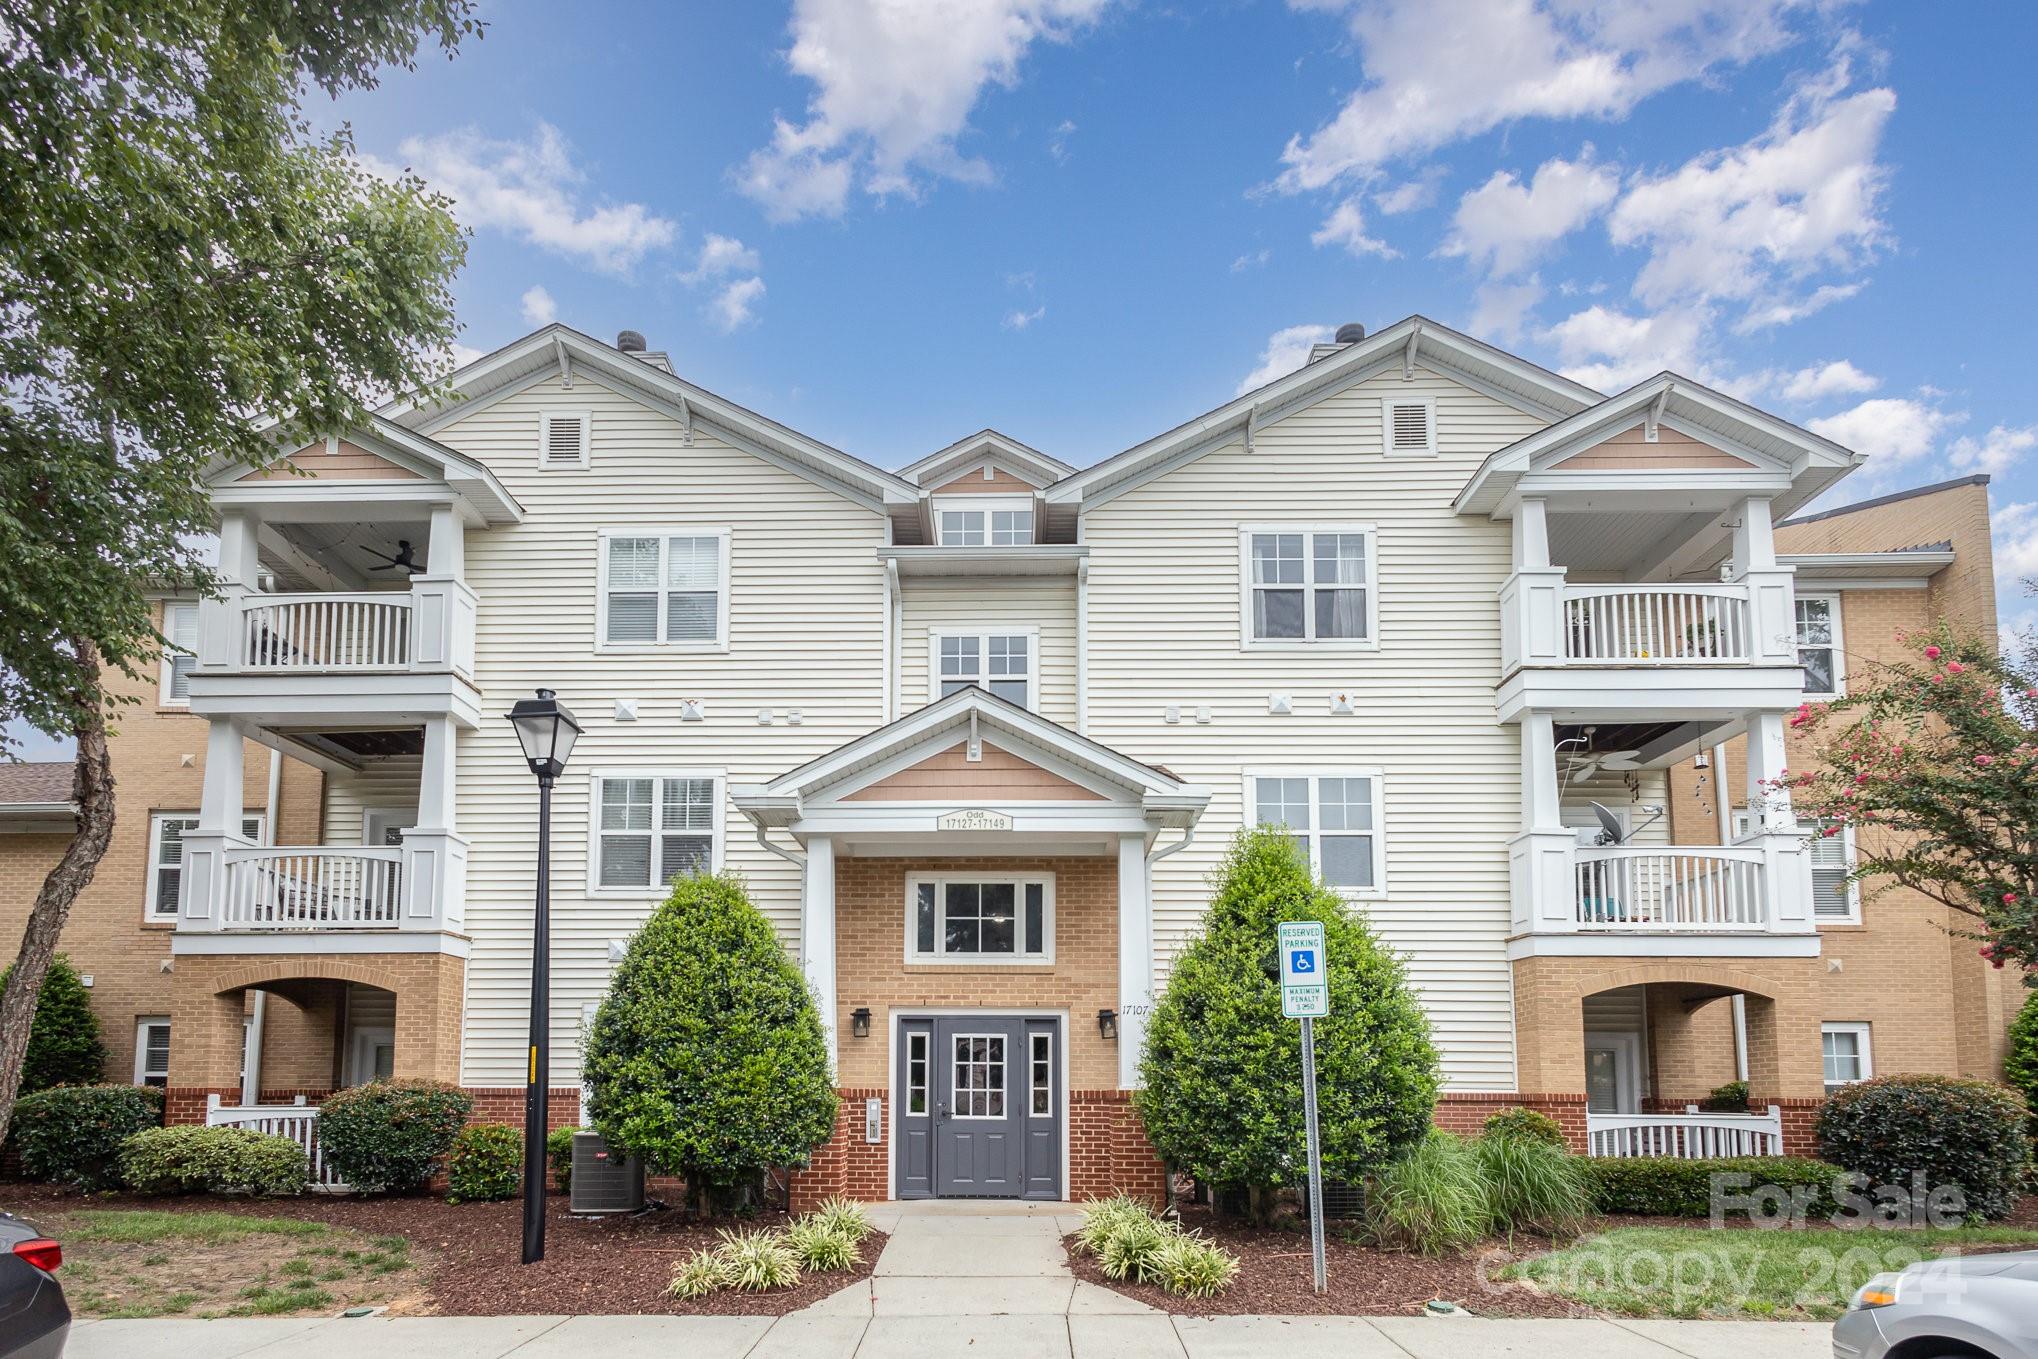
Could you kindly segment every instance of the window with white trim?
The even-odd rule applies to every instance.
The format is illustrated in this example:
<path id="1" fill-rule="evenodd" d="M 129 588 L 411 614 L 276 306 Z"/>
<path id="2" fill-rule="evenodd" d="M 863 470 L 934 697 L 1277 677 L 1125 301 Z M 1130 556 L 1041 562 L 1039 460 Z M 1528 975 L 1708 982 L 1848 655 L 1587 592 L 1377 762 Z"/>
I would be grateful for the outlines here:
<path id="1" fill-rule="evenodd" d="M 196 601 L 167 600 L 163 605 L 162 633 L 168 643 L 162 659 L 159 702 L 166 706 L 189 705 L 189 675 L 195 666 L 198 625 L 198 605 Z"/>
<path id="2" fill-rule="evenodd" d="M 1031 544 L 1034 540 L 1032 510 L 1028 508 L 976 508 L 972 509 L 942 509 L 937 512 L 939 546 L 947 547 L 1014 546 Z"/>
<path id="3" fill-rule="evenodd" d="M 538 461 L 541 470 L 588 467 L 590 461 L 591 429 L 591 413 L 586 410 L 552 410 L 541 413 Z"/>
<path id="4" fill-rule="evenodd" d="M 148 869 L 145 892 L 145 916 L 152 919 L 174 920 L 178 916 L 184 858 L 183 841 L 185 834 L 196 830 L 199 824 L 199 814 L 184 812 L 154 813 L 151 818 Z M 264 816 L 257 814 L 243 817 L 242 837 L 251 842 L 260 843 L 263 838 Z"/>
<path id="5" fill-rule="evenodd" d="M 717 872 L 721 861 L 723 824 L 720 775 L 710 773 L 614 771 L 596 774 L 592 780 L 593 891 L 621 894 L 660 888 L 684 875 Z"/>
<path id="6" fill-rule="evenodd" d="M 161 1088 L 167 1086 L 171 1036 L 171 1022 L 168 1016 L 143 1016 L 137 1017 L 133 1084 Z"/>
<path id="7" fill-rule="evenodd" d="M 1241 534 L 1245 637 L 1249 644 L 1316 643 L 1371 646 L 1375 638 L 1376 602 L 1373 584 L 1376 533 L 1368 526 L 1326 528 L 1248 527 Z"/>
<path id="8" fill-rule="evenodd" d="M 1427 456 L 1437 453 L 1435 422 L 1435 404 L 1432 398 L 1382 397 L 1383 450 L 1387 456 Z"/>
<path id="9" fill-rule="evenodd" d="M 1804 671 L 1803 692 L 1808 698 L 1835 697 L 1841 695 L 1844 678 L 1842 651 L 1840 601 L 1837 595 L 1800 595 L 1795 599 L 1795 638 L 1798 662 Z"/>
<path id="10" fill-rule="evenodd" d="M 1031 709 L 1035 706 L 1038 638 L 1036 629 L 1010 631 L 952 632 L 937 630 L 930 632 L 930 648 L 934 662 L 932 701 L 944 698 L 973 684 L 1006 701 Z"/>
<path id="11" fill-rule="evenodd" d="M 908 962 L 1020 963 L 1053 961 L 1053 875 L 962 875 L 910 874 L 907 881 L 906 956 Z"/>
<path id="12" fill-rule="evenodd" d="M 1849 879 L 1855 867 L 1854 835 L 1852 828 L 1838 823 L 1815 820 L 1810 822 L 1811 832 L 1807 847 L 1811 867 L 1813 916 L 1816 923 L 1859 923 L 1858 885 Z"/>
<path id="13" fill-rule="evenodd" d="M 728 603 L 727 585 L 729 540 L 728 531 L 615 531 L 605 531 L 601 539 L 599 641 L 609 647 L 675 646 L 702 649 L 726 646 Z"/>
<path id="14" fill-rule="evenodd" d="M 1383 880 L 1380 823 L 1380 776 L 1368 771 L 1270 771 L 1247 774 L 1249 807 L 1255 823 L 1285 829 L 1307 855 L 1312 869 L 1327 885 L 1350 894 L 1378 894 Z"/>
<path id="15" fill-rule="evenodd" d="M 1830 1095 L 1846 1085 L 1871 1078 L 1873 1073 L 1870 1037 L 1872 1027 L 1866 1022 L 1832 1022 L 1821 1025 L 1825 1091 Z"/>

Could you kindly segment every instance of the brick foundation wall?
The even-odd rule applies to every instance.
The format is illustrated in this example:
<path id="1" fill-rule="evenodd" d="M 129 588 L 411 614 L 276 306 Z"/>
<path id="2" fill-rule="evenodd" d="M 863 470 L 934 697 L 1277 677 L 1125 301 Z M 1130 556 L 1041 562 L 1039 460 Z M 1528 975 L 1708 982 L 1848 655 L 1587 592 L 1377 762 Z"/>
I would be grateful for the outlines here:
<path id="1" fill-rule="evenodd" d="M 1486 1121 L 1494 1114 L 1513 1108 L 1528 1108 L 1544 1114 L 1556 1121 L 1573 1149 L 1582 1152 L 1586 1146 L 1586 1095 L 1485 1092 L 1445 1092 L 1440 1097 L 1432 1120 L 1437 1128 L 1459 1135 L 1475 1136 L 1482 1132 Z"/>

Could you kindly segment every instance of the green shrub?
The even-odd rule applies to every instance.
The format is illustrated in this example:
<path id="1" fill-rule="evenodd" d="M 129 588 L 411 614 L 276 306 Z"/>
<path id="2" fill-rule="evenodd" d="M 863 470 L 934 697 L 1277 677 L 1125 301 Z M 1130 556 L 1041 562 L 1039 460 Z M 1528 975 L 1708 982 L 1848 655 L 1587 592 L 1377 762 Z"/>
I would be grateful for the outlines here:
<path id="1" fill-rule="evenodd" d="M 481 1123 L 466 1125 L 455 1135 L 447 1159 L 448 1191 L 449 1201 L 498 1201 L 516 1197 L 522 1188 L 523 1131 L 505 1124 Z"/>
<path id="2" fill-rule="evenodd" d="M 1574 1236 L 1594 1213 L 1582 1157 L 1573 1156 L 1566 1148 L 1531 1136 L 1504 1133 L 1487 1135 L 1474 1143 L 1471 1150 L 1484 1179 L 1489 1217 L 1495 1230 L 1530 1231 L 1552 1236 Z"/>
<path id="3" fill-rule="evenodd" d="M 457 1087 L 440 1082 L 416 1079 L 374 1081 L 337 1092 L 320 1105 L 319 1136 L 324 1162 L 342 1179 L 360 1192 L 405 1192 L 426 1183 L 439 1159 L 447 1154 L 472 1110 L 472 1098 Z"/>
<path id="4" fill-rule="evenodd" d="M 862 1204 L 844 1196 L 836 1195 L 824 1200 L 810 1217 L 854 1243 L 861 1243 L 873 1229 Z"/>
<path id="5" fill-rule="evenodd" d="M 1699 1218 L 1711 1215 L 1713 1175 L 1746 1175 L 1747 1183 L 1735 1192 L 1773 1184 L 1787 1190 L 1800 1187 L 1818 1190 L 1807 1210 L 1814 1216 L 1829 1216 L 1837 1207 L 1833 1189 L 1840 1167 L 1807 1158 L 1762 1157 L 1695 1160 L 1664 1158 L 1609 1158 L 1581 1158 L 1594 1209 L 1601 1213 Z"/>
<path id="6" fill-rule="evenodd" d="M 1552 1117 L 1538 1111 L 1522 1107 L 1515 1107 L 1496 1112 L 1485 1121 L 1483 1128 L 1485 1136 L 1524 1138 L 1563 1147 L 1568 1145 L 1560 1126 Z"/>
<path id="7" fill-rule="evenodd" d="M 722 1243 L 717 1249 L 726 1286 L 746 1291 L 754 1291 L 793 1286 L 799 1281 L 800 1261 L 783 1233 L 767 1230 L 738 1231 L 723 1229 L 717 1233 Z"/>
<path id="8" fill-rule="evenodd" d="M 1156 1218 L 1144 1202 L 1122 1194 L 1104 1199 L 1092 1199 L 1086 1206 L 1076 1236 L 1076 1248 L 1094 1256 L 1106 1277 L 1156 1284 L 1183 1297 L 1212 1297 L 1228 1288 L 1239 1268 L 1238 1258 L 1193 1233 L 1184 1234 L 1176 1223 Z"/>
<path id="9" fill-rule="evenodd" d="M 614 1151 L 641 1156 L 648 1171 L 683 1176 L 691 1197 L 724 1211 L 755 1203 L 766 1168 L 808 1166 L 813 1148 L 832 1136 L 837 1105 L 821 1018 L 803 975 L 735 876 L 721 875 L 682 877 L 632 940 L 590 1028 L 582 1069 L 591 1095 L 589 1119 Z"/>
<path id="10" fill-rule="evenodd" d="M 719 1252 L 712 1250 L 696 1250 L 675 1264 L 672 1278 L 665 1291 L 670 1296 L 685 1299 L 702 1297 L 728 1285 L 729 1281 L 725 1261 Z"/>
<path id="11" fill-rule="evenodd" d="M 2038 1133 L 2038 990 L 2032 990 L 2009 1029 L 2009 1043 L 2004 1064 L 2005 1080 L 2021 1094 L 2032 1112 L 2034 1133 Z"/>
<path id="12" fill-rule="evenodd" d="M 1437 1257 L 1469 1246 L 1486 1235 L 1492 1220 L 1487 1184 L 1480 1162 L 1461 1138 L 1434 1130 L 1420 1143 L 1376 1174 L 1366 1187 L 1365 1226 L 1372 1241 Z"/>
<path id="13" fill-rule="evenodd" d="M 1177 1233 L 1168 1237 L 1152 1255 L 1147 1266 L 1151 1280 L 1175 1295 L 1198 1298 L 1215 1296 L 1228 1288 L 1239 1270 L 1240 1262 L 1236 1256 L 1194 1234 Z"/>
<path id="14" fill-rule="evenodd" d="M 1298 1089 L 1300 1026 L 1281 1015 L 1276 932 L 1283 921 L 1319 921 L 1324 925 L 1329 1017 L 1314 1021 L 1321 1153 L 1325 1178 L 1356 1182 L 1424 1139 L 1439 1088 L 1437 1060 L 1423 1011 L 1398 962 L 1333 890 L 1317 882 L 1289 835 L 1267 827 L 1241 832 L 1215 875 L 1203 933 L 1174 961 L 1166 991 L 1151 1016 L 1136 1100 L 1147 1134 L 1163 1160 L 1215 1187 L 1247 1189 L 1257 1219 L 1271 1219 L 1275 1190 L 1306 1179 L 1305 1129 Z"/>
<path id="15" fill-rule="evenodd" d="M 1750 1094 L 1749 1082 L 1742 1080 L 1734 1080 L 1717 1087 L 1697 1103 L 1702 1111 L 1739 1113 L 1747 1111 Z"/>
<path id="16" fill-rule="evenodd" d="M 858 1241 L 835 1223 L 814 1214 L 795 1219 L 786 1229 L 785 1239 L 805 1271 L 832 1271 L 849 1269 L 861 1261 Z"/>
<path id="17" fill-rule="evenodd" d="M 303 1192 L 309 1173 L 305 1151 L 294 1139 L 244 1128 L 180 1125 L 148 1128 L 127 1138 L 120 1151 L 120 1178 L 128 1188 L 143 1194 L 228 1193 L 263 1195 L 289 1195 Z"/>
<path id="18" fill-rule="evenodd" d="M 39 990 L 23 1064 L 19 1093 L 27 1094 L 61 1085 L 90 1085 L 102 1080 L 106 1052 L 88 990 L 65 955 L 55 956 Z M 0 971 L 0 987 L 4 987 L 14 967 L 11 963 Z"/>
<path id="19" fill-rule="evenodd" d="M 1874 1185 L 1911 1185 L 1913 1174 L 1923 1174 L 1928 1189 L 1958 1185 L 1965 1196 L 1967 1212 L 1991 1220 L 2006 1216 L 2014 1206 L 2031 1156 L 2027 1106 L 2012 1090 L 1993 1082 L 1914 1075 L 1877 1078 L 1845 1086 L 1828 1100 L 1817 1120 L 1817 1138 L 1822 1157 L 1846 1169 L 1866 1175 Z"/>
<path id="20" fill-rule="evenodd" d="M 1121 1194 L 1106 1198 L 1093 1198 L 1086 1203 L 1078 1230 L 1075 1234 L 1079 1248 L 1093 1255 L 1099 1252 L 1102 1242 L 1126 1222 L 1151 1218 L 1151 1212 L 1144 1204 L 1129 1195 Z"/>
<path id="21" fill-rule="evenodd" d="M 121 1146 L 129 1137 L 157 1124 L 159 1105 L 150 1101 L 138 1087 L 123 1085 L 59 1086 L 22 1097 L 15 1106 L 12 1123 L 14 1143 L 19 1147 L 23 1171 L 30 1179 L 93 1189 L 112 1188 L 117 1181 Z"/>
<path id="22" fill-rule="evenodd" d="M 546 1140 L 546 1152 L 548 1165 L 558 1192 L 565 1194 L 570 1193 L 574 1134 L 584 1129 L 574 1128 L 561 1128 L 549 1133 Z"/>
<path id="23" fill-rule="evenodd" d="M 1109 1278 L 1139 1282 L 1157 1282 L 1154 1266 L 1158 1253 L 1175 1235 L 1174 1228 L 1143 1212 L 1137 1216 L 1127 1216 L 1115 1221 L 1099 1242 L 1096 1251 L 1099 1268 Z"/>

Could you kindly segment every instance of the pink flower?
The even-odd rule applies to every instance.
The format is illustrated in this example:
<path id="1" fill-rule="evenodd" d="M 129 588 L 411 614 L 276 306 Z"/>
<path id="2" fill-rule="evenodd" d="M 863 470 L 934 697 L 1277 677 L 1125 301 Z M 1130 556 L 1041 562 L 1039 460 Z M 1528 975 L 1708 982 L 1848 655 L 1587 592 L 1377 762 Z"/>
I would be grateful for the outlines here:
<path id="1" fill-rule="evenodd" d="M 1933 684 L 1943 684 L 1946 676 L 1942 673 L 1935 673 L 1932 677 Z"/>
<path id="2" fill-rule="evenodd" d="M 1992 756 L 1988 754 L 1981 754 L 1974 757 L 1974 763 L 1978 766 L 1986 767 L 1992 765 L 1994 761 Z"/>
<path id="3" fill-rule="evenodd" d="M 2005 905 L 2014 905 L 2019 899 L 2018 894 L 2014 892 L 2003 893 L 2002 900 Z"/>
<path id="4" fill-rule="evenodd" d="M 1964 673 L 1964 668 L 1961 663 L 1954 661 L 1947 664 L 1946 669 L 1948 673 L 1955 674 Z"/>
<path id="5" fill-rule="evenodd" d="M 1940 648 L 1935 645 L 1929 645 L 1924 649 L 1924 654 L 1928 659 L 1936 660 L 1940 657 L 1942 653 Z"/>

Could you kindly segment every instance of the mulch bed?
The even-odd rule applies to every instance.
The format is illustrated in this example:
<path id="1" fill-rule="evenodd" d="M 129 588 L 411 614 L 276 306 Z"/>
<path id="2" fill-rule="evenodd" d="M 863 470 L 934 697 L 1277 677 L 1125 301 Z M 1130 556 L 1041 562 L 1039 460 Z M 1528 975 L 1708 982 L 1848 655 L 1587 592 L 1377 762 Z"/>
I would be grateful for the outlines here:
<path id="1" fill-rule="evenodd" d="M 1310 1240 L 1306 1228 L 1257 1228 L 1215 1218 L 1206 1208 L 1183 1210 L 1182 1225 L 1241 1257 L 1241 1268 L 1231 1287 L 1220 1296 L 1202 1299 L 1177 1297 L 1156 1286 L 1115 1281 L 1105 1277 L 1092 1257 L 1070 1247 L 1069 1264 L 1076 1276 L 1165 1311 L 1187 1315 L 1416 1315 L 1433 1299 L 1448 1299 L 1476 1315 L 1504 1317 L 1591 1317 L 1596 1312 L 1519 1284 L 1491 1282 L 1488 1276 L 1506 1263 L 1550 1249 L 1550 1241 L 1518 1235 L 1511 1244 L 1497 1241 L 1469 1254 L 1436 1259 L 1339 1240 L 1335 1223 L 1326 1241 L 1328 1291 L 1320 1296 L 1313 1291 Z"/>
<path id="2" fill-rule="evenodd" d="M 427 1297 L 417 1311 L 455 1315 L 589 1314 L 780 1315 L 811 1304 L 869 1275 L 887 1236 L 874 1230 L 862 1243 L 863 1263 L 851 1270 L 806 1275 L 791 1289 L 754 1293 L 725 1290 L 691 1301 L 664 1295 L 674 1262 L 695 1248 L 715 1246 L 717 1227 L 759 1228 L 784 1225 L 784 1214 L 766 1213 L 739 1222 L 690 1220 L 678 1209 L 654 1210 L 638 1216 L 591 1218 L 571 1216 L 562 1194 L 547 1198 L 546 1258 L 529 1268 L 521 1266 L 521 1201 L 449 1205 L 442 1198 L 422 1196 L 364 1198 L 311 1195 L 288 1199 L 168 1198 L 116 1195 L 90 1196 L 28 1184 L 0 1184 L 0 1207 L 33 1220 L 37 1210 L 70 1211 L 95 1208 L 198 1210 L 313 1219 L 374 1234 L 403 1235 L 426 1268 Z"/>

